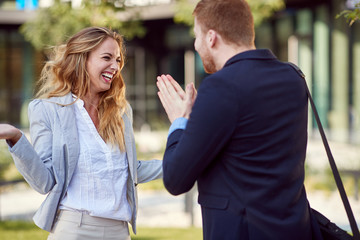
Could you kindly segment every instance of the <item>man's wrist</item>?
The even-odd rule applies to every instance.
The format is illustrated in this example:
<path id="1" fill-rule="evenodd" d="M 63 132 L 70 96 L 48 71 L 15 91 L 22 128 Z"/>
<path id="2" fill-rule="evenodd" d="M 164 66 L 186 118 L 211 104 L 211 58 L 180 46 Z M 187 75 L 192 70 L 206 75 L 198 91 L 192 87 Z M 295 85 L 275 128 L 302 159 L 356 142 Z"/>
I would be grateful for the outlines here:
<path id="1" fill-rule="evenodd" d="M 169 131 L 168 135 L 169 135 L 173 132 L 178 129 L 185 129 L 188 121 L 188 119 L 183 117 L 178 117 L 180 118 L 176 118 L 172 123 L 169 129 Z"/>

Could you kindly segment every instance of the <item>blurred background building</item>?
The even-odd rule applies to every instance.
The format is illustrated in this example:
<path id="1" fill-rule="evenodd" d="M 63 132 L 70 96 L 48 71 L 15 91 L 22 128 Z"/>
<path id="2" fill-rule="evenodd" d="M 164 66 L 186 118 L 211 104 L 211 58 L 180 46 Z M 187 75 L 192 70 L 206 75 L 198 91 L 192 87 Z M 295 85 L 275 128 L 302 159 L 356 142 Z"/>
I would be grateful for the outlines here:
<path id="1" fill-rule="evenodd" d="M 310 87 L 322 121 L 328 132 L 328 136 L 331 140 L 360 144 L 360 25 L 357 21 L 350 27 L 343 18 L 335 19 L 336 15 L 343 10 L 353 8 L 354 1 L 338 0 L 285 0 L 286 8 L 276 13 L 256 28 L 256 44 L 258 48 L 270 48 L 282 61 L 290 61 L 299 65 L 305 74 Z M 156 76 L 163 73 L 170 73 L 182 84 L 186 81 L 195 81 L 197 87 L 204 76 L 201 60 L 194 50 L 191 28 L 182 24 L 177 24 L 173 21 L 175 0 L 128 0 L 127 5 L 143 8 L 141 18 L 146 29 L 146 35 L 141 38 L 135 38 L 127 42 L 127 62 L 123 72 L 127 85 L 127 96 L 134 110 L 134 125 L 137 130 L 144 129 L 159 130 L 168 127 L 167 118 L 157 97 Z M 34 49 L 19 32 L 19 26 L 36 15 L 36 9 L 53 4 L 50 0 L 0 0 L 0 122 L 8 122 L 23 128 L 27 128 L 27 104 L 33 95 L 35 84 L 45 60 L 44 54 Z M 310 117 L 309 128 L 315 130 L 317 129 Z M 77 0 L 73 0 L 71 4 L 76 5 Z"/>

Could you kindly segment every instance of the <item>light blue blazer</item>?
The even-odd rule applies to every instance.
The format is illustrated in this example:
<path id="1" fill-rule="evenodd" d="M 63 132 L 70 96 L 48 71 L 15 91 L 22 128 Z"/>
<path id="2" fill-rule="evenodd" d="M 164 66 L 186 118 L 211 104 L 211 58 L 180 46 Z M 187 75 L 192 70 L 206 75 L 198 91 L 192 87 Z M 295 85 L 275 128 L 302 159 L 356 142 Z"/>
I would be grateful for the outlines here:
<path id="1" fill-rule="evenodd" d="M 66 192 L 78 161 L 79 151 L 79 145 L 78 134 L 75 117 L 75 112 L 72 95 L 71 93 L 61 97 L 56 97 L 48 99 L 36 99 L 30 102 L 29 107 L 29 113 L 31 144 L 23 134 L 19 141 L 13 146 L 9 148 L 18 170 L 29 184 L 33 188 L 41 194 L 48 194 L 46 198 L 36 213 L 33 219 L 36 225 L 47 231 L 51 231 L 60 202 Z M 127 183 L 127 198 L 132 210 L 132 217 L 131 222 L 134 233 L 136 233 L 137 195 L 137 184 L 145 182 L 162 177 L 162 161 L 158 160 L 140 161 L 137 160 L 133 130 L 132 123 L 132 111 L 130 105 L 123 117 L 125 128 L 124 134 L 129 170 L 129 175 Z"/>

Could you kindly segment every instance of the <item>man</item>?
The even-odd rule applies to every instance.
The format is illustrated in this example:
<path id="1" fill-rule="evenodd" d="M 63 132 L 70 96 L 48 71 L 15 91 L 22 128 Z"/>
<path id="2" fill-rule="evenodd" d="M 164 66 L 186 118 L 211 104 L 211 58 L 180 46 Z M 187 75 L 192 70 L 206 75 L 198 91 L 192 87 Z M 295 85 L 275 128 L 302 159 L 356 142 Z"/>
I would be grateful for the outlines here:
<path id="1" fill-rule="evenodd" d="M 202 60 L 206 72 L 212 74 L 203 80 L 194 104 L 195 93 L 192 85 L 187 86 L 185 94 L 169 75 L 158 76 L 159 97 L 172 123 L 163 160 L 164 184 L 169 192 L 176 195 L 189 191 L 197 180 L 199 195 L 198 200 L 202 210 L 204 239 L 222 240 L 226 239 L 277 240 L 294 240 L 321 239 L 319 229 L 311 214 L 304 186 L 304 167 L 307 139 L 307 96 L 304 86 L 304 81 L 290 65 L 281 62 L 268 50 L 256 50 L 254 43 L 254 28 L 252 15 L 246 0 L 200 0 L 194 11 L 195 21 L 194 30 L 196 39 L 194 45 Z"/>

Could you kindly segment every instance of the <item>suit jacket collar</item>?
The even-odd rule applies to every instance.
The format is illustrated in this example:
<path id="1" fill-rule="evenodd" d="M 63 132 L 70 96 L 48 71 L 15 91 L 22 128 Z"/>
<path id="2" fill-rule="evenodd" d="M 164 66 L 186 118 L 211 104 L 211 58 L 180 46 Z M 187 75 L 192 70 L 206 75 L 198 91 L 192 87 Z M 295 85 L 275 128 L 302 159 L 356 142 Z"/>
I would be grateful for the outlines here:
<path id="1" fill-rule="evenodd" d="M 225 63 L 224 67 L 226 67 L 232 64 L 242 60 L 259 59 L 267 59 L 272 60 L 276 59 L 275 55 L 268 49 L 258 49 L 254 50 L 251 50 L 243 52 L 240 53 L 232 57 Z"/>

